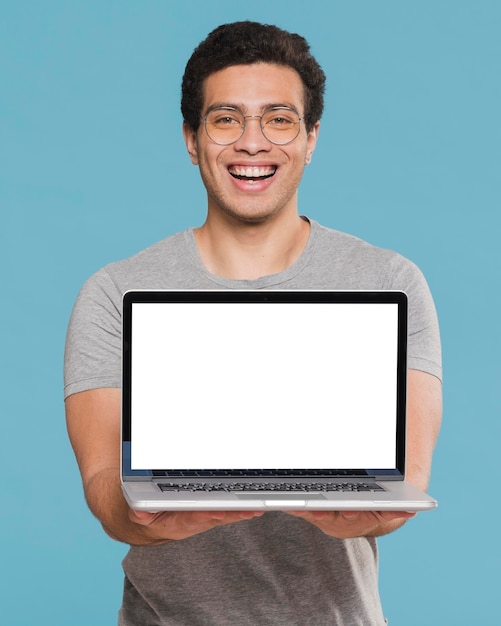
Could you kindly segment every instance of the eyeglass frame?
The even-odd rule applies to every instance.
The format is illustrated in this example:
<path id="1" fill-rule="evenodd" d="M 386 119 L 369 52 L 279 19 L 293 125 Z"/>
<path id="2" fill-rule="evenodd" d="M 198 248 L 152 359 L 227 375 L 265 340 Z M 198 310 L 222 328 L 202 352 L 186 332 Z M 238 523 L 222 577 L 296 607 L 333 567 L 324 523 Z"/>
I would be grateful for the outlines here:
<path id="1" fill-rule="evenodd" d="M 240 140 L 245 132 L 246 128 L 245 120 L 250 119 L 260 119 L 260 129 L 265 139 L 274 145 L 288 145 L 297 139 L 301 131 L 301 122 L 304 121 L 304 117 L 299 116 L 298 111 L 292 107 L 286 106 L 271 106 L 266 108 L 261 115 L 244 115 L 242 111 L 237 107 L 227 106 L 214 106 L 207 111 L 205 115 L 201 119 L 204 123 L 204 127 L 207 135 L 210 140 L 217 145 L 228 146 L 233 144 Z M 284 110 L 294 112 L 298 117 L 298 130 L 295 137 L 283 143 L 278 143 L 268 138 L 264 131 L 262 119 L 266 113 L 274 110 Z M 207 126 L 207 119 L 210 113 L 217 110 L 238 112 L 242 116 L 243 122 L 240 126 L 241 132 L 238 138 L 228 143 L 221 143 L 214 140 L 209 133 Z"/>

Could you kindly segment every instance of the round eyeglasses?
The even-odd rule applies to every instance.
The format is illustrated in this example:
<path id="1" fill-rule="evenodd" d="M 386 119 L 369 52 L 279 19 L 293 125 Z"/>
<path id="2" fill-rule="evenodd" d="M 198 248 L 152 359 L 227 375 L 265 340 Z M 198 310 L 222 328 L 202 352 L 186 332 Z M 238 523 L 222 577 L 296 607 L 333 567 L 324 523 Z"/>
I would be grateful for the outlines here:
<path id="1" fill-rule="evenodd" d="M 285 145 L 295 140 L 300 133 L 300 124 L 302 119 L 294 109 L 286 107 L 272 107 L 264 111 L 262 115 L 245 116 L 240 110 L 233 107 L 217 107 L 209 111 L 203 119 L 206 132 L 209 138 L 218 145 L 230 145 L 238 141 L 245 131 L 247 119 L 259 119 L 262 132 L 265 138 L 273 144 Z"/>

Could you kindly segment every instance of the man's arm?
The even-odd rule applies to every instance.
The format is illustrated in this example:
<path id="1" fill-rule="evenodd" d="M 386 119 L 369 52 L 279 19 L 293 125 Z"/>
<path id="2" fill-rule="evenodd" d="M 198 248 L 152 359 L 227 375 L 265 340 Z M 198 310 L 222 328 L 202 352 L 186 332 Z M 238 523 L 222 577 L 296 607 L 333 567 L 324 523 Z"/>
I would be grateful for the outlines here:
<path id="1" fill-rule="evenodd" d="M 120 479 L 120 389 L 104 388 L 78 393 L 68 397 L 66 401 L 66 415 L 68 432 L 75 453 L 82 477 L 85 496 L 90 509 L 100 521 L 108 535 L 116 540 L 135 545 L 154 545 L 185 538 L 205 531 L 217 526 L 252 518 L 263 513 L 257 512 L 177 512 L 159 513 L 135 512 L 130 509 L 122 494 Z"/>
<path id="2" fill-rule="evenodd" d="M 440 380 L 430 374 L 416 370 L 408 370 L 407 422 L 407 451 L 406 480 L 423 490 L 427 489 L 431 471 L 432 456 L 440 427 L 442 412 L 442 386 Z M 350 538 L 360 536 L 379 536 L 387 534 L 402 526 L 409 517 L 414 517 L 413 513 L 397 512 L 318 512 L 296 512 L 292 514 L 307 520 L 316 525 L 327 534 L 340 538 Z"/>

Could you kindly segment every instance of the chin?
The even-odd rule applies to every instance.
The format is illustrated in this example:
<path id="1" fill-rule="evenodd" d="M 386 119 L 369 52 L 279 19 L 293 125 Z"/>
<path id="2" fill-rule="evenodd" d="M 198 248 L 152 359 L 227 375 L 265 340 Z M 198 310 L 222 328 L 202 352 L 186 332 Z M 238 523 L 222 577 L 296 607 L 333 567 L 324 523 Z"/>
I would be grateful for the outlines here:
<path id="1" fill-rule="evenodd" d="M 253 214 L 251 213 L 245 213 L 227 212 L 234 220 L 243 224 L 255 225 L 264 223 L 272 219 L 277 213 L 267 213 L 257 212 Z"/>
<path id="2" fill-rule="evenodd" d="M 281 207 L 277 208 L 268 208 L 258 205 L 259 206 L 239 207 L 224 206 L 220 208 L 224 213 L 238 222 L 248 224 L 258 224 L 266 222 L 273 218 L 281 212 Z"/>

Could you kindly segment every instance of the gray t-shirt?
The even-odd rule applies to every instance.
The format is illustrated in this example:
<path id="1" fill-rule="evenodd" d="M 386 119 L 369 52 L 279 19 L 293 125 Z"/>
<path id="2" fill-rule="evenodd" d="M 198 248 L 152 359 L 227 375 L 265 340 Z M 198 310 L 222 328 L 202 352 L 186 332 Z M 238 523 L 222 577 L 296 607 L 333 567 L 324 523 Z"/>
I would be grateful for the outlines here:
<path id="1" fill-rule="evenodd" d="M 269 512 L 260 518 L 214 529 L 184 540 L 153 547 L 132 547 L 123 563 L 126 577 L 119 624 L 123 626 L 178 625 L 195 626 L 258 625 L 262 626 L 351 625 L 383 625 L 384 620 L 378 592 L 376 540 L 369 538 L 340 540 L 327 536 L 308 522 L 279 512 Z M 65 397 L 89 389 L 120 386 L 121 335 L 121 296 L 128 289 L 389 289 L 405 291 L 409 297 L 409 331 L 408 366 L 441 377 L 440 342 L 436 314 L 427 284 L 417 266 L 396 253 L 375 247 L 354 237 L 323 227 L 312 220 L 309 240 L 300 258 L 286 271 L 252 280 L 229 280 L 212 275 L 202 265 L 192 229 L 172 236 L 123 261 L 111 264 L 99 271 L 86 282 L 77 299 L 68 330 L 65 358 Z"/>

